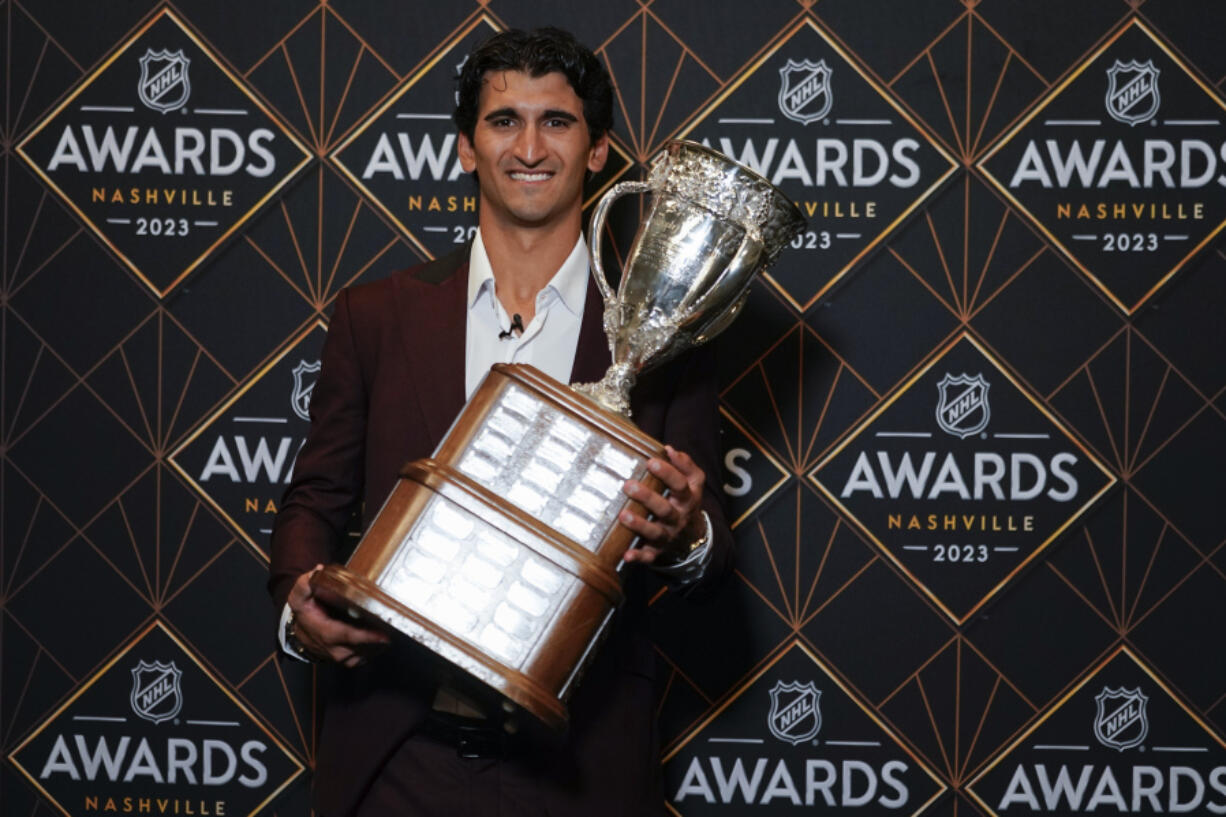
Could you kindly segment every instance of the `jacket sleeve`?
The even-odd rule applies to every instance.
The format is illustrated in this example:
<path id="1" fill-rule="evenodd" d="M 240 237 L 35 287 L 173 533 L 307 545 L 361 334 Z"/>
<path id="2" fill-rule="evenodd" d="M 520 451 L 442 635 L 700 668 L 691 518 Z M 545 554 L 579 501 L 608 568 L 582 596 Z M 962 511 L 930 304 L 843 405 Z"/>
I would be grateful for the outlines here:
<path id="1" fill-rule="evenodd" d="M 308 436 L 297 457 L 292 478 L 274 522 L 271 540 L 268 588 L 279 608 L 283 606 L 295 579 L 318 564 L 339 561 L 345 544 L 346 528 L 363 496 L 364 448 L 367 429 L 369 392 L 354 337 L 348 290 L 339 293 L 322 353 L 322 367 L 310 401 L 311 424 Z"/>
<path id="2" fill-rule="evenodd" d="M 702 577 L 681 589 L 688 596 L 701 596 L 720 584 L 730 571 L 732 560 L 733 537 L 728 524 L 722 487 L 723 477 L 720 438 L 719 404 L 715 368 L 710 346 L 699 348 L 688 356 L 677 373 L 676 388 L 665 414 L 661 441 L 687 453 L 705 473 L 705 485 L 702 506 L 710 519 L 712 530 L 712 558 Z"/>

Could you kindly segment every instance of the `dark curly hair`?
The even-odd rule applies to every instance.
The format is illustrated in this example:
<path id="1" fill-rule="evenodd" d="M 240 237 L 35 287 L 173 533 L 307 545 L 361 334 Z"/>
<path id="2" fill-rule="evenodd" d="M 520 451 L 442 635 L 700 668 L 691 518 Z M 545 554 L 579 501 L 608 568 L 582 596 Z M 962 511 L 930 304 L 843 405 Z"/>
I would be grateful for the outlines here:
<path id="1" fill-rule="evenodd" d="M 523 72 L 533 77 L 540 77 L 553 72 L 562 73 L 583 103 L 583 111 L 590 138 L 594 142 L 611 129 L 613 122 L 613 87 L 610 77 L 599 59 L 568 32 L 547 26 L 530 32 L 514 29 L 495 34 L 470 53 L 457 78 L 457 105 L 452 117 L 459 131 L 472 140 L 476 124 L 480 92 L 488 72 L 510 70 Z"/>

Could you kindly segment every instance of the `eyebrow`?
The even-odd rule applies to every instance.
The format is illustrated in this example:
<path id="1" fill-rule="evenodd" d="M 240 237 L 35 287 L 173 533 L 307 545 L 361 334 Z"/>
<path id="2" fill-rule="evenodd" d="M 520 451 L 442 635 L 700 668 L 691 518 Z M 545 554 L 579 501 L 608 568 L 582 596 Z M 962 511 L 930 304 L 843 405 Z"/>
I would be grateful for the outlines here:
<path id="1" fill-rule="evenodd" d="M 504 107 L 490 112 L 483 118 L 487 121 L 491 121 L 506 118 L 522 118 L 518 111 L 511 107 Z M 562 119 L 572 122 L 578 122 L 578 117 L 568 111 L 557 109 L 547 109 L 541 115 L 541 119 Z"/>

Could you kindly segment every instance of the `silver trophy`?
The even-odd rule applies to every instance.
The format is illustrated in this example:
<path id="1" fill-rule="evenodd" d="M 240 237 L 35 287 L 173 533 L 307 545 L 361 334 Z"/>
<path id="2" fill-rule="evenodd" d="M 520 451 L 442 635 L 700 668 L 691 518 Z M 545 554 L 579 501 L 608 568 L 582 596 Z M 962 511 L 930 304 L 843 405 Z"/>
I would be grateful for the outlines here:
<path id="1" fill-rule="evenodd" d="M 646 182 L 622 182 L 601 198 L 592 216 L 590 230 L 592 274 L 605 300 L 604 324 L 614 363 L 600 382 L 573 387 L 610 410 L 629 417 L 629 392 L 640 372 L 707 341 L 726 328 L 739 313 L 755 275 L 766 268 L 803 228 L 806 220 L 794 203 L 766 179 L 718 152 L 693 142 L 674 140 L 656 160 Z M 602 261 L 601 245 L 608 209 L 618 197 L 632 193 L 653 193 L 653 203 L 635 237 L 616 294 L 609 288 Z"/>
<path id="2" fill-rule="evenodd" d="M 621 492 L 626 479 L 636 479 L 656 491 L 665 487 L 647 468 L 649 458 L 666 458 L 664 447 L 628 421 L 630 389 L 638 373 L 714 336 L 736 317 L 754 275 L 769 265 L 805 223 L 797 207 L 759 175 L 698 144 L 677 141 L 654 163 L 648 181 L 617 184 L 599 203 L 591 224 L 593 274 L 605 300 L 604 323 L 614 362 L 601 382 L 571 389 L 529 366 L 497 364 L 482 382 L 431 459 L 409 463 L 346 566 L 328 566 L 311 580 L 318 596 L 355 616 L 374 620 L 416 641 L 464 673 L 442 672 L 446 685 L 478 681 L 474 694 L 498 693 L 509 730 L 522 710 L 555 730 L 567 723 L 566 703 L 621 598 L 618 570 L 635 534 L 616 522 L 621 509 L 646 510 Z M 631 192 L 653 192 L 652 206 L 635 239 L 616 295 L 608 286 L 600 260 L 601 235 L 608 207 L 618 197 Z"/>

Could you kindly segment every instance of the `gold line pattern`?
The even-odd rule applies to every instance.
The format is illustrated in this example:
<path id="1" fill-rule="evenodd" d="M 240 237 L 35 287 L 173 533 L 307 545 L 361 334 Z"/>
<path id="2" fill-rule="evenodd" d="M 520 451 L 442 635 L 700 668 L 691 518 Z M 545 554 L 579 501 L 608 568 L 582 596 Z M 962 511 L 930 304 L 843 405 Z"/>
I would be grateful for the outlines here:
<path id="1" fill-rule="evenodd" d="M 795 0 L 782 23 L 752 43 L 741 30 L 720 33 L 748 56 L 735 70 L 719 73 L 718 41 L 652 0 L 639 0 L 596 36 L 596 50 L 617 83 L 615 152 L 627 166 L 603 184 L 636 176 L 667 139 L 690 130 L 801 26 L 813 26 L 951 161 L 950 171 L 846 270 L 849 290 L 867 267 L 884 262 L 915 292 L 916 307 L 941 316 L 944 336 L 930 342 L 890 333 L 914 363 L 900 376 L 861 350 L 865 336 L 896 331 L 889 314 L 866 305 L 861 327 L 834 332 L 817 304 L 847 309 L 840 283 L 801 304 L 768 279 L 770 326 L 757 326 L 754 351 L 720 382 L 723 416 L 775 470 L 736 522 L 739 563 L 730 584 L 765 632 L 735 667 L 713 668 L 662 643 L 664 742 L 674 757 L 792 649 L 803 650 L 950 793 L 920 806 L 918 813 L 986 814 L 971 787 L 1111 659 L 1126 653 L 1221 743 L 1226 680 L 1165 658 L 1153 626 L 1199 604 L 1216 616 L 1226 588 L 1226 532 L 1198 535 L 1197 520 L 1148 487 L 1158 481 L 1217 478 L 1210 474 L 1176 475 L 1167 461 L 1226 426 L 1226 380 L 1210 374 L 1223 330 L 1193 313 L 1170 315 L 1188 301 L 1222 302 L 1226 252 L 1218 234 L 1139 304 L 1120 304 L 1097 286 L 984 170 L 984 163 L 1100 51 L 1133 26 L 1147 32 L 1215 98 L 1222 97 L 1222 67 L 1198 62 L 1201 32 L 1181 30 L 1162 6 L 1133 0 L 1087 14 L 1086 44 L 1056 67 L 1042 50 L 1059 32 L 1018 31 L 1007 5 L 964 0 L 882 70 L 869 48 L 856 49 L 852 3 Z M 325 319 L 338 290 L 426 250 L 336 157 L 409 84 L 438 62 L 452 41 L 482 24 L 501 29 L 538 15 L 525 0 L 460 3 L 435 43 L 404 44 L 423 56 L 409 68 L 364 33 L 362 4 L 308 3 L 265 34 L 260 11 L 236 6 L 224 37 L 204 35 L 205 0 L 160 1 L 88 57 L 74 53 L 80 37 L 58 13 L 27 0 L 4 0 L 5 64 L 3 243 L 0 255 L 0 617 L 6 630 L 0 751 L 7 756 L 135 642 L 131 633 L 83 673 L 71 650 L 24 617 L 40 580 L 83 556 L 141 604 L 140 632 L 162 625 L 242 704 L 307 768 L 315 763 L 315 671 L 287 664 L 272 647 L 234 672 L 227 653 L 203 649 L 178 633 L 175 605 L 230 557 L 263 558 L 171 458 L 252 385 L 295 340 Z M 86 354 L 48 323 L 57 276 L 83 256 L 102 261 L 92 274 L 128 285 L 139 277 L 99 249 L 108 245 L 20 159 L 17 148 L 131 40 L 164 14 L 179 19 L 281 126 L 302 137 L 302 164 L 231 237 L 163 293 L 141 283 L 127 322 Z M 1010 575 L 975 614 L 955 621 L 811 477 L 816 470 L 963 334 L 982 348 L 1087 457 L 1101 459 L 1112 482 L 1038 559 Z M 1081 352 L 1038 363 L 1010 353 L 990 320 L 1013 305 L 1034 271 L 1054 268 L 1087 290 L 1086 301 L 1111 313 L 1103 326 L 1065 327 Z M 75 494 L 29 466 L 30 448 L 57 457 L 46 428 L 93 421 L 138 453 L 98 506 L 74 516 Z M 1033 604 L 1036 586 L 1087 636 L 1068 663 L 1076 669 L 1041 686 L 1013 672 L 996 644 L 998 609 Z M 904 596 L 923 652 L 887 667 L 842 666 L 821 631 L 837 629 L 850 639 L 872 632 L 874 621 L 832 620 L 885 573 Z M 302 316 L 283 337 L 245 356 L 256 361 L 239 372 L 225 344 L 248 343 L 241 325 L 224 341 L 202 328 L 200 311 L 217 320 L 258 281 L 272 281 L 269 310 Z M 617 267 L 624 261 L 628 236 L 608 234 L 604 246 Z M 215 262 L 232 251 L 254 260 L 243 271 Z M 262 617 L 266 599 L 226 599 Z M 31 816 L 52 808 L 28 785 Z M 665 591 L 652 600 L 652 613 L 679 602 Z M 1172 341 L 1171 324 L 1183 320 L 1191 340 Z M 1208 651 L 1209 637 L 1169 633 Z M 66 417 L 75 404 L 89 402 L 93 415 Z M 1224 613 L 1202 626 L 1211 635 L 1226 625 Z M 577 7 L 555 22 L 565 27 L 586 12 Z M 1019 644 L 1036 663 L 1044 663 L 1038 647 Z M 239 59 L 232 35 L 252 50 Z M 276 801 L 263 813 L 291 815 Z"/>

